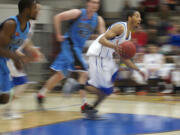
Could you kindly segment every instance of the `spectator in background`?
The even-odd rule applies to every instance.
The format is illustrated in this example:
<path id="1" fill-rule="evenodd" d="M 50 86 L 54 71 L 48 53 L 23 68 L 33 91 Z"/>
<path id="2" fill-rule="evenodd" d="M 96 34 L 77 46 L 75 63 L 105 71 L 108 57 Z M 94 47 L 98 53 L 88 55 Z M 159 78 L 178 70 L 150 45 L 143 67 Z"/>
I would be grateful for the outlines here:
<path id="1" fill-rule="evenodd" d="M 173 91 L 176 93 L 179 89 L 180 91 L 180 48 L 177 52 L 177 55 L 174 57 L 175 69 L 171 71 L 171 81 L 173 85 L 174 89 L 173 87 Z"/>
<path id="2" fill-rule="evenodd" d="M 129 2 L 129 0 L 124 0 L 124 5 L 121 11 L 121 16 L 123 20 L 126 20 L 127 14 L 129 11 L 133 9 Z"/>
<path id="3" fill-rule="evenodd" d="M 147 43 L 147 37 L 148 39 L 146 31 L 143 29 L 144 28 L 140 26 L 137 30 L 137 31 L 132 33 L 132 39 L 135 44 L 136 44 L 137 48 L 137 49 L 146 45 Z"/>
<path id="4" fill-rule="evenodd" d="M 145 81 L 144 79 L 137 71 L 133 71 L 131 78 L 132 76 L 132 81 L 133 79 L 136 83 L 136 94 L 139 95 L 145 95 L 147 94 L 146 89 L 147 91 L 147 71 L 145 70 L 143 61 L 145 53 L 145 49 L 144 47 L 140 47 L 138 50 L 138 51 L 133 59 L 136 64 L 140 69 L 142 71 L 145 73 Z"/>
<path id="5" fill-rule="evenodd" d="M 170 12 L 169 8 L 167 4 L 161 4 L 160 7 L 160 11 L 159 9 L 158 15 L 160 18 L 160 20 L 158 28 L 158 35 L 161 36 L 167 35 L 168 30 L 170 23 L 169 25 L 170 16 Z"/>
<path id="6" fill-rule="evenodd" d="M 153 12 L 157 12 L 158 10 L 159 0 L 145 0 L 144 3 L 144 4 L 146 8 L 146 12 L 151 12 L 149 13 Z"/>
<path id="7" fill-rule="evenodd" d="M 169 28 L 169 34 L 170 32 L 169 39 L 169 44 L 180 47 L 180 25 L 178 24 L 173 24 L 173 28 L 172 26 L 170 30 Z"/>
<path id="8" fill-rule="evenodd" d="M 150 43 L 152 42 L 155 43 L 157 42 L 157 22 L 154 18 L 150 17 L 149 19 L 148 17 L 146 29 L 147 30 L 148 40 L 147 42 Z"/>
<path id="9" fill-rule="evenodd" d="M 144 25 L 148 24 L 147 23 L 146 18 L 145 5 L 143 1 L 141 2 L 139 2 L 137 9 L 141 14 L 142 20 L 141 24 Z"/>
<path id="10" fill-rule="evenodd" d="M 172 10 L 176 10 L 176 8 L 177 0 L 166 0 L 168 5 L 171 11 Z"/>
<path id="11" fill-rule="evenodd" d="M 144 59 L 143 61 L 145 70 L 147 71 L 148 81 L 149 86 L 150 90 L 154 91 L 155 89 L 156 91 L 160 88 L 156 88 L 158 87 L 158 83 L 161 82 L 160 73 L 160 69 L 164 66 L 162 65 L 166 62 L 165 61 L 164 55 L 163 55 L 159 53 L 158 54 L 158 50 L 159 48 L 154 44 L 150 44 L 147 49 L 149 53 L 144 55 Z"/>

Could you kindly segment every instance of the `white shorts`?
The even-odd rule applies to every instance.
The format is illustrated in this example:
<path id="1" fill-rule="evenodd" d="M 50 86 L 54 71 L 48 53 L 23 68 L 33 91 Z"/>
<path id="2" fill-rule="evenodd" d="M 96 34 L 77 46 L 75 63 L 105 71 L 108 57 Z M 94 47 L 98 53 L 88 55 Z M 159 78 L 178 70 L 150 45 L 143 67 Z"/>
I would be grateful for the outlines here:
<path id="1" fill-rule="evenodd" d="M 21 71 L 17 70 L 12 60 L 10 58 L 7 62 L 7 65 L 10 71 L 11 76 L 14 77 L 26 76 L 26 74 L 22 71 L 24 70 Z"/>
<path id="2" fill-rule="evenodd" d="M 116 76 L 117 75 L 118 67 L 113 59 L 97 57 L 95 56 L 89 56 L 89 73 L 89 77 L 88 84 L 89 84 L 101 90 L 105 93 L 107 94 L 111 94 L 113 89 L 113 83 Z"/>
<path id="3" fill-rule="evenodd" d="M 26 84 L 28 80 L 27 79 L 27 75 L 22 71 L 24 70 L 21 71 L 17 70 L 12 60 L 10 58 L 7 62 L 7 65 L 10 72 L 11 78 L 12 76 L 13 84 L 14 86 Z"/>

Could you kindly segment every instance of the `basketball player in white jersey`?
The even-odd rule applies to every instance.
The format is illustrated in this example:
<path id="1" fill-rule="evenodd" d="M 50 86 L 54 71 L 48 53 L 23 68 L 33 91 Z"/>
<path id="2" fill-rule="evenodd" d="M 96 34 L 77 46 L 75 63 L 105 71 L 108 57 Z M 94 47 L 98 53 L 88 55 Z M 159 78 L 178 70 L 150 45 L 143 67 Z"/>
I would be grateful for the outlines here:
<path id="1" fill-rule="evenodd" d="M 88 50 L 87 55 L 89 58 L 89 78 L 88 83 L 85 87 L 81 85 L 79 89 L 85 88 L 86 90 L 94 93 L 97 94 L 97 99 L 92 106 L 92 107 L 87 109 L 87 114 L 89 112 L 88 111 L 95 110 L 95 107 L 101 102 L 109 95 L 113 92 L 113 82 L 119 70 L 113 58 L 113 53 L 116 52 L 117 54 L 121 53 L 121 47 L 118 45 L 124 42 L 131 39 L 131 31 L 133 30 L 140 25 L 141 21 L 141 16 L 139 12 L 134 10 L 128 12 L 128 16 L 127 17 L 128 21 L 126 22 L 118 22 L 109 27 L 107 31 L 103 34 L 98 37 L 91 45 Z M 122 61 L 129 67 L 141 73 L 141 75 L 144 75 L 133 62 L 129 59 L 125 59 L 121 58 Z M 97 111 L 92 111 L 95 112 Z"/>

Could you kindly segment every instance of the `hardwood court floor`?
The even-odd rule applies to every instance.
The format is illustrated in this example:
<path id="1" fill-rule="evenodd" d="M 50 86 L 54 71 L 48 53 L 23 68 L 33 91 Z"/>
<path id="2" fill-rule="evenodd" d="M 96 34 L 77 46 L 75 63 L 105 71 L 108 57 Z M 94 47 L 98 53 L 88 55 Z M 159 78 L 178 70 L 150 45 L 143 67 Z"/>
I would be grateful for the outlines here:
<path id="1" fill-rule="evenodd" d="M 48 94 L 48 98 L 46 100 L 45 106 L 47 109 L 47 111 L 40 111 L 36 110 L 35 94 L 31 93 L 26 93 L 14 103 L 14 109 L 22 114 L 24 117 L 23 119 L 11 120 L 6 120 L 0 119 L 0 135 L 3 135 L 3 133 L 8 132 L 38 127 L 44 125 L 49 125 L 57 123 L 79 119 L 83 117 L 80 112 L 81 98 L 80 100 L 79 95 L 73 95 L 70 97 L 65 97 L 61 94 Z M 151 121 L 147 116 L 156 116 L 166 118 L 174 118 L 180 121 L 180 97 L 166 96 L 147 96 L 125 95 L 112 95 L 99 106 L 99 114 L 106 114 L 113 113 L 124 115 L 123 117 L 126 117 L 126 114 L 131 114 L 137 118 L 144 116 L 143 120 L 147 121 Z M 168 132 L 164 130 L 160 133 L 152 133 L 148 135 L 180 135 L 180 128 L 176 131 Z M 88 100 L 90 103 L 94 100 L 94 96 L 88 94 Z M 158 123 L 154 122 L 158 127 Z"/>

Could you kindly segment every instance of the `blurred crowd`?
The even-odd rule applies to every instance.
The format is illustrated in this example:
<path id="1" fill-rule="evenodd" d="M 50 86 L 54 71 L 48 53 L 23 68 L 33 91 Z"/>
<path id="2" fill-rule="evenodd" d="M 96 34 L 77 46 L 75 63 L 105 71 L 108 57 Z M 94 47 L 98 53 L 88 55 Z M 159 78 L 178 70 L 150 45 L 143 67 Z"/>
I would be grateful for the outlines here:
<path id="1" fill-rule="evenodd" d="M 139 74 L 128 69 L 125 67 L 121 70 L 125 70 L 120 73 L 116 86 L 120 89 L 121 92 L 136 92 L 140 94 L 145 94 L 148 92 L 153 93 L 155 92 L 161 94 L 173 93 L 177 93 L 180 88 L 180 15 L 179 17 L 180 11 L 180 0 L 144 0 L 139 3 L 138 9 L 141 13 L 142 17 L 142 25 L 136 31 L 132 33 L 132 39 L 135 44 L 137 48 L 137 53 L 134 59 L 134 61 L 144 72 L 146 76 L 146 80 L 144 82 Z M 121 12 L 122 13 L 122 17 L 126 16 L 126 12 L 132 8 L 128 0 L 125 0 L 124 7 Z M 120 64 L 122 68 L 125 65 Z"/>

